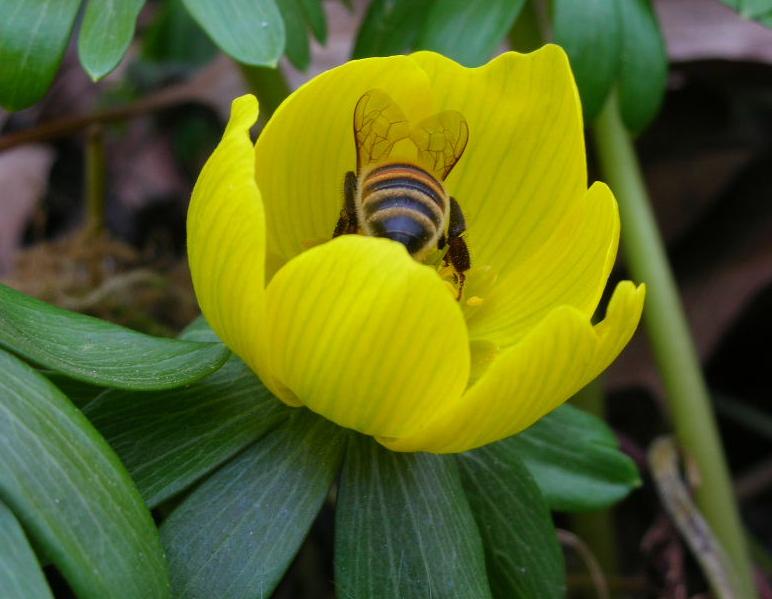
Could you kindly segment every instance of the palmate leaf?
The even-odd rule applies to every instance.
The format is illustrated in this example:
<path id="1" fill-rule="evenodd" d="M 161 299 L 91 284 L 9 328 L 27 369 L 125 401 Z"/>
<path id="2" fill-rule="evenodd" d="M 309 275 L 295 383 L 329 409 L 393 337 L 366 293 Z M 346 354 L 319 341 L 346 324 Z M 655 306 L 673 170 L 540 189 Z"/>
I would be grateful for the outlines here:
<path id="1" fill-rule="evenodd" d="M 572 0 L 553 0 L 554 41 L 564 47 L 569 56 L 581 95 L 585 118 L 589 121 L 597 116 L 613 88 L 618 88 L 621 113 L 627 128 L 636 133 L 645 128 L 657 114 L 664 96 L 668 61 L 662 33 L 650 0 L 591 0 L 587 2 L 576 2 Z"/>
<path id="2" fill-rule="evenodd" d="M 185 7 L 182 0 L 167 0 L 159 6 L 153 20 L 144 32 L 142 39 L 142 58 L 153 63 L 169 65 L 172 69 L 187 72 L 202 66 L 214 58 L 217 53 L 217 48 L 192 17 Z"/>
<path id="3" fill-rule="evenodd" d="M 276 0 L 276 3 L 282 15 L 285 28 L 285 36 L 286 40 L 285 49 L 285 53 L 293 65 L 300 70 L 305 70 L 309 65 L 311 56 L 310 51 L 310 45 L 307 33 L 304 12 L 299 0 Z"/>
<path id="4" fill-rule="evenodd" d="M 573 0 L 553 0 L 553 22 L 555 42 L 563 47 L 568 54 L 581 96 L 584 113 L 588 120 L 594 118 L 602 107 L 618 75 L 623 38 L 618 0 L 589 0 L 585 2 L 577 2 Z"/>
<path id="5" fill-rule="evenodd" d="M 208 34 L 217 46 L 238 61 L 252 66 L 275 66 L 285 47 L 285 30 L 283 20 L 274 0 L 183 0 L 186 6 L 196 21 Z"/>
<path id="6" fill-rule="evenodd" d="M 17 0 L 0 0 L 0 106 L 10 110 L 21 110 L 41 99 L 51 85 L 65 52 L 80 5 L 82 0 L 38 0 L 34 2 L 24 2 Z"/>
<path id="7" fill-rule="evenodd" d="M 506 446 L 500 451 L 510 451 L 518 455 L 533 476 L 543 495 L 552 509 L 569 512 L 598 510 L 607 507 L 623 498 L 633 489 L 640 485 L 638 471 L 633 461 L 619 450 L 619 444 L 616 437 L 603 421 L 588 413 L 569 405 L 564 405 L 542 419 L 524 432 L 495 444 Z"/>
<path id="8" fill-rule="evenodd" d="M 0 106 L 10 110 L 21 110 L 40 100 L 50 87 L 59 68 L 83 0 L 38 0 L 31 2 L 0 0 Z M 201 26 L 224 52 L 244 63 L 259 66 L 275 66 L 284 49 L 285 41 L 284 24 L 274 0 L 184 0 L 188 9 Z M 101 79 L 117 66 L 131 43 L 137 18 L 146 0 L 87 0 L 78 41 L 78 52 L 82 66 L 94 81 Z M 299 0 L 305 19 L 320 40 L 326 33 L 319 0 Z"/>
<path id="9" fill-rule="evenodd" d="M 335 572 L 338 594 L 342 597 L 377 599 L 443 597 L 482 599 L 491 596 L 486 574 L 481 539 L 462 488 L 457 466 L 453 457 L 417 453 L 405 454 L 390 452 L 368 437 L 354 435 L 350 442 L 339 487 L 336 520 Z"/>
<path id="10" fill-rule="evenodd" d="M 487 566 L 494 597 L 505 599 L 557 599 L 565 596 L 565 574 L 563 558 L 548 507 L 532 477 L 519 458 L 515 447 L 505 443 L 496 443 L 458 456 L 463 485 L 481 534 L 485 549 Z"/>
<path id="11" fill-rule="evenodd" d="M 99 0 L 88 0 L 78 39 L 78 51 L 81 64 L 91 78 L 95 81 L 100 79 L 112 71 L 118 64 L 128 48 L 134 34 L 137 17 L 146 0 L 113 0 L 106 2 Z"/>
<path id="12" fill-rule="evenodd" d="M 168 597 L 169 589 L 166 567 L 157 530 L 139 494 L 118 458 L 85 418 L 53 385 L 33 369 L 0 349 L 0 496 L 17 517 L 33 542 L 62 573 L 80 599 L 147 599 Z"/>
<path id="13" fill-rule="evenodd" d="M 668 59 L 664 39 L 650 0 L 628 0 L 620 12 L 623 36 L 620 68 L 617 86 L 621 116 L 627 128 L 636 133 L 645 129 L 659 111 L 666 89 L 668 65 Z"/>
<path id="14" fill-rule="evenodd" d="M 296 409 L 284 424 L 236 457 L 195 489 L 174 511 L 162 526 L 161 533 L 169 561 L 173 589 L 176 596 L 191 599 L 227 598 L 231 599 L 269 597 L 298 550 L 320 508 L 338 472 L 346 435 L 344 430 L 306 410 Z"/>
<path id="15" fill-rule="evenodd" d="M 353 52 L 353 58 L 361 58 L 371 56 L 385 56 L 398 54 L 414 47 L 417 41 L 429 11 L 435 0 L 373 0 L 369 5 L 366 14 L 357 34 Z"/>
<path id="16" fill-rule="evenodd" d="M 316 40 L 323 44 L 327 41 L 327 27 L 326 16 L 322 4 L 322 0 L 300 0 L 300 4 L 303 9 L 305 20 L 309 26 Z"/>
<path id="17" fill-rule="evenodd" d="M 722 2 L 739 12 L 743 17 L 751 19 L 763 21 L 772 17 L 772 0 L 722 0 Z"/>
<path id="18" fill-rule="evenodd" d="M 4 599 L 52 599 L 53 597 L 38 563 L 37 559 L 20 525 L 11 511 L 0 501 L 0 588 Z"/>
<path id="19" fill-rule="evenodd" d="M 0 285 L 0 345 L 44 367 L 66 375 L 71 378 L 99 386 L 145 390 L 174 388 L 193 382 L 218 369 L 229 356 L 229 351 L 219 343 L 202 343 L 152 337 L 98 319 L 61 309 L 27 296 L 4 285 Z"/>
<path id="20" fill-rule="evenodd" d="M 310 28 L 317 40 L 324 42 L 326 38 L 326 19 L 319 0 L 275 0 L 283 18 L 286 34 L 286 47 L 285 52 L 290 61 L 296 68 L 304 70 L 309 66 L 311 57 L 308 30 Z"/>
<path id="21" fill-rule="evenodd" d="M 466 0 L 436 0 L 430 9 L 417 43 L 417 48 L 437 51 L 467 66 L 478 66 L 488 61 L 501 44 L 512 27 L 524 4 L 524 0 L 489 0 L 485 2 L 470 2 Z"/>

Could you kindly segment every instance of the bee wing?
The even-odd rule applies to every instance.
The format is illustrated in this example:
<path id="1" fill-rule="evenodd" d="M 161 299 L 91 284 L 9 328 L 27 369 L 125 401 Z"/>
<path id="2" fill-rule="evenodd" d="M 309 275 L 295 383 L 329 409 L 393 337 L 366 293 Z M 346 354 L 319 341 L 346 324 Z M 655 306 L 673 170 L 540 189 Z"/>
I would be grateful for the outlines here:
<path id="1" fill-rule="evenodd" d="M 469 127 L 463 115 L 459 111 L 449 110 L 434 115 L 423 120 L 411 131 L 410 136 L 418 151 L 418 160 L 421 166 L 429 170 L 438 180 L 444 180 L 461 157 L 467 144 L 469 136 Z"/>
<path id="2" fill-rule="evenodd" d="M 359 170 L 366 165 L 379 162 L 388 157 L 394 145 L 398 142 L 409 137 L 410 131 L 409 122 L 397 104 L 384 92 L 378 89 L 368 90 L 358 101 L 354 111 L 354 131 L 357 154 L 357 165 Z"/>

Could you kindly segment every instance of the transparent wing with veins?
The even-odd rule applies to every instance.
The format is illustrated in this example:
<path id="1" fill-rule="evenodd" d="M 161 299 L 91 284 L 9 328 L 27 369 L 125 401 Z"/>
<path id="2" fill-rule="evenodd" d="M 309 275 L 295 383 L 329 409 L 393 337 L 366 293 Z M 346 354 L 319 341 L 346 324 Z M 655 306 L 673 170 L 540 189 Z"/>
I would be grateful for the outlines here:
<path id="1" fill-rule="evenodd" d="M 448 110 L 426 118 L 412 129 L 410 136 L 418 151 L 418 163 L 441 181 L 446 178 L 461 157 L 466 147 L 469 137 L 469 127 L 463 115 L 459 111 Z"/>
<path id="2" fill-rule="evenodd" d="M 393 147 L 396 143 L 410 136 L 410 124 L 401 109 L 391 98 L 388 94 L 378 89 L 374 89 L 366 92 L 358 101 L 354 111 L 354 131 L 357 154 L 357 165 L 359 172 L 364 167 L 371 164 L 382 162 L 388 158 Z"/>

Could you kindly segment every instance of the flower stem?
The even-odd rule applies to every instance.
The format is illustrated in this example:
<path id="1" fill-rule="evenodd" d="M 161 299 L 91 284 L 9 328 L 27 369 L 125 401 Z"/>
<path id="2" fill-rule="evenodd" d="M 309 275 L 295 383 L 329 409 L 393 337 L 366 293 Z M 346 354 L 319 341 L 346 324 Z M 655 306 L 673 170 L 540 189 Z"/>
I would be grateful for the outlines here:
<path id="1" fill-rule="evenodd" d="M 85 150 L 85 169 L 86 223 L 87 228 L 93 233 L 100 232 L 104 228 L 105 214 L 105 186 L 106 170 L 103 131 L 101 124 L 92 124 L 87 131 Z"/>
<path id="2" fill-rule="evenodd" d="M 664 382 L 675 430 L 680 443 L 698 468 L 700 484 L 696 491 L 698 505 L 733 563 L 744 587 L 743 597 L 753 598 L 758 596 L 754 588 L 751 564 L 721 442 L 706 386 L 662 240 L 651 209 L 634 146 L 621 120 L 617 98 L 612 94 L 594 125 L 596 149 L 603 174 L 618 199 L 623 232 L 621 242 L 625 260 L 633 278 L 647 283 L 647 295 L 644 313 L 644 321 L 658 367 Z"/>

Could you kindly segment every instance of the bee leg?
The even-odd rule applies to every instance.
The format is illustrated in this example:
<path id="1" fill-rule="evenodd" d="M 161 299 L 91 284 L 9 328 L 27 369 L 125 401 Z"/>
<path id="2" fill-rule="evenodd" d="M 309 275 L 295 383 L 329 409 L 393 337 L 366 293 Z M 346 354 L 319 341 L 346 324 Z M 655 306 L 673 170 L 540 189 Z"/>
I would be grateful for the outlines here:
<path id="1" fill-rule="evenodd" d="M 465 241 L 462 237 L 466 230 L 466 222 L 460 207 L 455 198 L 450 197 L 450 208 L 448 234 L 447 239 L 448 249 L 444 259 L 446 264 L 450 264 L 453 268 L 455 272 L 455 276 L 458 289 L 457 300 L 461 297 L 466 276 L 465 273 L 470 268 L 471 264 L 468 248 Z"/>
<path id="2" fill-rule="evenodd" d="M 346 174 L 344 182 L 344 205 L 341 211 L 340 216 L 333 234 L 333 238 L 345 234 L 353 234 L 358 232 L 358 224 L 356 212 L 355 200 L 357 189 L 357 178 L 354 172 L 349 171 Z"/>

